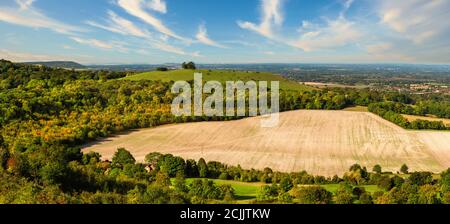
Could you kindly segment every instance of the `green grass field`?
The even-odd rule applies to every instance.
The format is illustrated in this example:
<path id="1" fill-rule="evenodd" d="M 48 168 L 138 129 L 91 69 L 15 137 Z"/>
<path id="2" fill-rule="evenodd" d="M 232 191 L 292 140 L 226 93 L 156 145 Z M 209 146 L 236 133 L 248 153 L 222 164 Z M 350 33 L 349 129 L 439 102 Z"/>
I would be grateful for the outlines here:
<path id="1" fill-rule="evenodd" d="M 156 71 L 141 73 L 133 75 L 123 78 L 125 80 L 139 81 L 140 80 L 158 80 L 167 82 L 170 81 L 177 81 L 184 80 L 186 81 L 193 80 L 195 72 L 202 73 L 204 81 L 218 81 L 224 83 L 227 81 L 245 81 L 243 82 L 252 81 L 280 81 L 280 88 L 284 90 L 301 91 L 308 91 L 314 89 L 313 87 L 309 87 L 301 84 L 297 82 L 286 79 L 281 76 L 269 73 L 263 72 L 251 72 L 239 71 L 217 70 L 174 70 L 172 71 L 163 72 L 159 71 Z"/>
<path id="2" fill-rule="evenodd" d="M 253 200 L 255 200 L 259 189 L 266 184 L 262 183 L 249 183 L 236 181 L 224 180 L 220 180 L 214 179 L 213 182 L 218 185 L 229 185 L 234 188 L 237 200 L 241 203 L 247 203 Z M 340 184 L 325 184 L 320 186 L 326 189 L 326 190 L 331 192 L 335 195 L 339 188 Z M 364 187 L 367 192 L 372 193 L 379 191 L 384 191 L 380 189 L 375 185 L 363 185 L 359 187 Z M 188 184 L 199 178 L 190 178 L 185 180 L 187 184 Z"/>
<path id="3" fill-rule="evenodd" d="M 260 188 L 265 184 L 261 183 L 250 183 L 235 181 L 214 179 L 215 184 L 219 185 L 231 185 L 231 186 L 235 191 L 236 196 L 237 200 L 251 200 L 256 199 L 257 193 Z M 186 179 L 187 185 L 188 184 L 192 182 L 197 178 L 188 178 L 190 179 Z"/>
<path id="4" fill-rule="evenodd" d="M 328 191 L 333 192 L 331 193 L 336 194 L 337 190 L 338 190 L 340 185 L 338 184 L 329 184 L 325 185 L 320 185 Z M 383 191 L 383 190 L 378 188 L 378 186 L 374 185 L 363 185 L 358 187 L 364 187 L 367 192 L 372 193 L 379 191 Z"/>

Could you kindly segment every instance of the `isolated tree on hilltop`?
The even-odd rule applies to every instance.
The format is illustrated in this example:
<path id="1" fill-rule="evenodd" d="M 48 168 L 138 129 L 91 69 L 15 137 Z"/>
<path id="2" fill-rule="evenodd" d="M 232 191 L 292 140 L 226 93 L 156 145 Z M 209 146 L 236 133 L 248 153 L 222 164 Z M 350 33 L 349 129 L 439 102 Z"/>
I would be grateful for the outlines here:
<path id="1" fill-rule="evenodd" d="M 183 62 L 182 64 L 182 68 L 184 69 L 195 70 L 196 68 L 196 67 L 195 63 L 191 61 L 192 62 L 185 63 L 187 62 Z"/>

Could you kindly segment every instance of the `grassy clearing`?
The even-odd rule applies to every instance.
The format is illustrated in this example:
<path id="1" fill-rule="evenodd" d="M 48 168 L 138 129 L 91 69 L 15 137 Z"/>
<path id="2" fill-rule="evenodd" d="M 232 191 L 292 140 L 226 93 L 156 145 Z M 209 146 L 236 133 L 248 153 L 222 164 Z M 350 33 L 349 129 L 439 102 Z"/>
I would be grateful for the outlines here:
<path id="1" fill-rule="evenodd" d="M 262 183 L 249 183 L 236 181 L 226 180 L 221 180 L 215 179 L 211 181 L 213 181 L 218 185 L 231 185 L 231 186 L 235 191 L 236 196 L 238 200 L 252 200 L 256 199 L 257 193 L 260 188 L 266 184 Z M 198 178 L 188 178 L 190 179 L 186 179 L 187 184 L 191 183 Z"/>
<path id="2" fill-rule="evenodd" d="M 236 196 L 237 200 L 241 203 L 248 203 L 256 199 L 259 189 L 263 186 L 268 184 L 262 183 L 249 183 L 236 181 L 226 180 L 211 179 L 215 184 L 219 185 L 230 185 L 235 191 Z M 321 187 L 334 194 L 335 194 L 339 188 L 340 184 L 327 184 L 325 185 L 321 185 Z M 364 187 L 366 191 L 372 194 L 378 191 L 384 191 L 380 189 L 375 185 L 363 185 L 359 187 Z M 201 178 L 187 178 L 185 183 L 189 184 L 196 180 Z M 302 186 L 307 186 L 306 184 Z"/>
<path id="3" fill-rule="evenodd" d="M 333 192 L 331 193 L 336 194 L 337 190 L 338 190 L 340 185 L 338 184 L 328 184 L 326 185 L 321 185 L 322 187 L 328 191 Z M 373 185 L 362 185 L 358 187 L 364 187 L 367 192 L 372 193 L 379 191 L 384 191 L 381 189 L 377 187 L 379 186 Z"/>
<path id="4" fill-rule="evenodd" d="M 272 74 L 273 73 L 259 72 L 231 71 L 224 70 L 175 70 L 171 71 L 163 72 L 157 71 L 147 72 L 134 75 L 123 78 L 125 80 L 139 81 L 140 80 L 159 80 L 167 82 L 170 81 L 174 81 L 187 80 L 185 81 L 193 80 L 195 71 L 203 74 L 203 81 L 218 81 L 224 83 L 227 81 L 245 81 L 243 82 L 252 81 L 280 81 L 280 88 L 284 90 L 301 91 L 308 91 L 314 89 L 314 88 L 302 85 L 297 82 L 286 79 L 281 76 Z"/>

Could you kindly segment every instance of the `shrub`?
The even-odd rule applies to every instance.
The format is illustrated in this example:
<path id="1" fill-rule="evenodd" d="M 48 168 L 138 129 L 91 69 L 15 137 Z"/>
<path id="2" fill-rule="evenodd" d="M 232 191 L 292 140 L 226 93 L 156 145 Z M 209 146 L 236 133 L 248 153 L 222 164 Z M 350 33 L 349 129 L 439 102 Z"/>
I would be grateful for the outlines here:
<path id="1" fill-rule="evenodd" d="M 295 194 L 294 192 L 294 197 L 298 199 L 299 199 L 300 203 L 305 204 L 329 204 L 331 201 L 332 197 L 332 193 L 323 188 L 319 186 L 312 186 L 308 187 L 302 187 L 296 190 Z"/>

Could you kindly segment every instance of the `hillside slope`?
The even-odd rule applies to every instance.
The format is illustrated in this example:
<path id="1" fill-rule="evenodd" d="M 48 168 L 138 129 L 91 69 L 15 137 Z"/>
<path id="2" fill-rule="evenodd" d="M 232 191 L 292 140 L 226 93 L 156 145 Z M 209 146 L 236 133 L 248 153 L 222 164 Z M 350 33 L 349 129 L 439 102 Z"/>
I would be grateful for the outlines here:
<path id="1" fill-rule="evenodd" d="M 142 73 L 126 77 L 125 80 L 151 80 L 172 81 L 176 81 L 183 80 L 188 81 L 194 79 L 194 72 L 203 73 L 203 81 L 212 81 L 210 80 L 218 81 L 224 83 L 227 81 L 237 81 L 237 80 L 246 82 L 247 81 L 280 81 L 280 88 L 286 90 L 291 90 L 304 91 L 313 89 L 314 88 L 302 85 L 297 82 L 286 79 L 284 77 L 270 73 L 262 72 L 249 72 L 243 71 L 221 70 L 173 70 L 165 72 L 155 71 Z"/>
<path id="2" fill-rule="evenodd" d="M 75 69 L 85 69 L 86 67 L 76 62 L 70 61 L 48 61 L 44 62 L 26 62 L 23 64 L 36 65 L 40 65 L 54 68 L 58 68 Z"/>
<path id="3" fill-rule="evenodd" d="M 358 163 L 371 169 L 374 165 L 379 164 L 387 171 L 397 172 L 402 164 L 407 164 L 411 170 L 420 170 L 438 172 L 450 167 L 450 132 L 414 132 L 405 130 L 375 115 L 365 112 L 331 111 L 302 111 L 282 112 L 279 127 L 269 129 L 261 128 L 258 117 L 226 122 L 211 122 L 193 123 L 164 126 L 152 129 L 145 129 L 114 137 L 98 142 L 86 147 L 83 151 L 95 151 L 101 153 L 104 159 L 110 159 L 117 148 L 124 147 L 132 152 L 137 159 L 142 161 L 145 155 L 151 152 L 171 153 L 186 158 L 195 159 L 204 158 L 208 161 L 218 161 L 233 165 L 240 165 L 244 168 L 262 169 L 268 167 L 280 171 L 300 171 L 305 170 L 310 173 L 331 176 L 336 174 L 341 175 L 346 172 L 351 165 Z"/>

